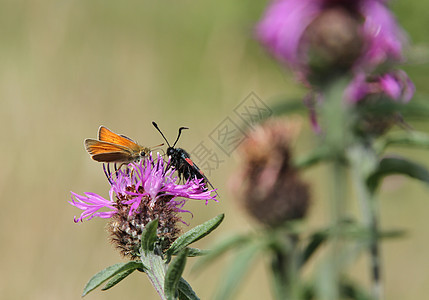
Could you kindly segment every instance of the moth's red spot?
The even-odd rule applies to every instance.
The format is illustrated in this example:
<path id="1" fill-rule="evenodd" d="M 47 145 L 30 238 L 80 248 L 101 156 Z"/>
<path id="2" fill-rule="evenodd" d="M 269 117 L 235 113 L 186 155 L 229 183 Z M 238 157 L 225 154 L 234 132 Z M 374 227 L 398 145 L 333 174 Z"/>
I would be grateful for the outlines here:
<path id="1" fill-rule="evenodd" d="M 193 161 L 189 158 L 185 158 L 185 159 L 188 163 L 189 165 L 194 166 L 194 165 Z"/>

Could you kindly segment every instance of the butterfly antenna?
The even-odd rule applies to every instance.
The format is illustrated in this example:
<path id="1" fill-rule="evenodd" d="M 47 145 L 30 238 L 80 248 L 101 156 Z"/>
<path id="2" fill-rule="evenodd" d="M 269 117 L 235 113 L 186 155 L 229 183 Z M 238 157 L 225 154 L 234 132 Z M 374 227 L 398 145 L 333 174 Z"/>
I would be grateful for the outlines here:
<path id="1" fill-rule="evenodd" d="M 152 123 L 155 128 L 157 129 L 164 139 L 169 147 L 170 147 L 170 145 L 168 141 L 165 136 L 164 136 L 162 132 L 159 128 L 157 124 L 153 121 Z"/>
<path id="2" fill-rule="evenodd" d="M 174 143 L 172 147 L 174 148 L 180 137 L 182 130 L 186 129 L 190 129 L 186 127 L 180 127 L 179 130 L 179 132 L 175 142 Z"/>

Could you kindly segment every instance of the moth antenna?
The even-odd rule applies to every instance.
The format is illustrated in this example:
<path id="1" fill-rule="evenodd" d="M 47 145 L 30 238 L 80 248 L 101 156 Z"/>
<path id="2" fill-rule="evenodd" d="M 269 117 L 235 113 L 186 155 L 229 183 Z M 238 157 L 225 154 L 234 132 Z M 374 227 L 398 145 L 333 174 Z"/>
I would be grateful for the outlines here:
<path id="1" fill-rule="evenodd" d="M 157 129 L 164 139 L 169 147 L 171 147 L 168 141 L 165 136 L 164 136 L 162 132 L 159 128 L 157 124 L 157 122 L 156 124 L 153 120 L 152 122 L 153 126 Z"/>
<path id="2" fill-rule="evenodd" d="M 174 143 L 172 147 L 174 148 L 180 137 L 182 130 L 186 129 L 190 129 L 186 127 L 180 127 L 179 130 L 179 132 L 175 142 Z"/>

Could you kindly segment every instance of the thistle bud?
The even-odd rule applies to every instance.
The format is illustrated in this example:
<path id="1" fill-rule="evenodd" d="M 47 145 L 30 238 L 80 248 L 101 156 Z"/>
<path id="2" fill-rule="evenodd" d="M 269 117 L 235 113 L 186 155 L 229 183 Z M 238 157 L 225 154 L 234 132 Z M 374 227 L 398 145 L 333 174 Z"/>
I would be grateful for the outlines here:
<path id="1" fill-rule="evenodd" d="M 243 161 L 241 165 L 242 171 L 232 180 L 232 189 L 250 215 L 262 223 L 271 226 L 276 226 L 290 220 L 303 218 L 307 211 L 310 200 L 308 185 L 300 179 L 298 171 L 291 162 L 291 144 L 299 132 L 300 125 L 298 121 L 285 122 L 284 120 L 271 120 L 257 127 L 249 133 L 248 137 L 240 146 L 239 151 Z"/>
<path id="2" fill-rule="evenodd" d="M 304 32 L 300 46 L 301 52 L 306 56 L 302 60 L 308 64 L 310 71 L 310 75 L 321 77 L 338 72 L 346 71 L 350 69 L 362 53 L 364 43 L 360 28 L 360 19 L 356 12 L 352 11 L 340 6 L 335 7 L 323 10 L 309 25 Z"/>

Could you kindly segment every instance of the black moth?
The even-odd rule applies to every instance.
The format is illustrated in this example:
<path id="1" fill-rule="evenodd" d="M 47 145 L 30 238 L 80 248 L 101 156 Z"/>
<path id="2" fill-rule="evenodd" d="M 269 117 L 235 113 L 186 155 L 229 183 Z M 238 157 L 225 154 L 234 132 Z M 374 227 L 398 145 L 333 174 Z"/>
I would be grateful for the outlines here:
<path id="1" fill-rule="evenodd" d="M 209 185 L 214 189 L 213 185 L 209 182 L 207 178 L 204 174 L 193 161 L 192 161 L 188 152 L 181 148 L 174 148 L 179 139 L 181 134 L 182 130 L 190 128 L 184 127 L 180 127 L 178 135 L 173 145 L 171 146 L 156 123 L 152 122 L 153 126 L 157 129 L 162 136 L 166 142 L 168 146 L 167 150 L 167 154 L 170 158 L 170 164 L 176 169 L 178 173 L 180 178 L 184 178 L 186 181 L 190 178 L 203 179 L 204 182 Z"/>

